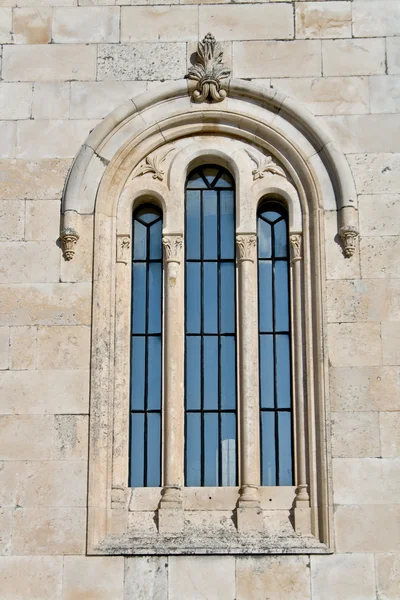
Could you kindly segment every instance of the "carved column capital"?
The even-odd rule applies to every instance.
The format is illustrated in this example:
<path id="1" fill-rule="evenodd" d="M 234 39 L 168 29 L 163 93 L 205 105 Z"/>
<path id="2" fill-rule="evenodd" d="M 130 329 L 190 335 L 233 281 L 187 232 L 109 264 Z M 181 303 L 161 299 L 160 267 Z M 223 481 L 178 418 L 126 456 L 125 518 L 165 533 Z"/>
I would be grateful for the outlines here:
<path id="1" fill-rule="evenodd" d="M 236 237 L 236 244 L 238 249 L 239 257 L 239 262 L 246 261 L 254 262 L 256 256 L 257 238 L 256 234 L 251 233 L 247 234 L 238 234 Z"/>
<path id="2" fill-rule="evenodd" d="M 163 236 L 162 241 L 164 253 L 165 260 L 167 264 L 172 262 L 180 264 L 183 245 L 183 234 L 169 234 Z"/>
<path id="3" fill-rule="evenodd" d="M 289 237 L 291 254 L 291 258 L 292 262 L 296 262 L 301 260 L 302 258 L 301 253 L 302 255 L 302 235 L 300 234 L 291 234 Z"/>
<path id="4" fill-rule="evenodd" d="M 343 252 L 346 258 L 350 258 L 354 255 L 356 247 L 356 240 L 358 236 L 358 229 L 354 226 L 346 226 L 340 228 L 339 233 L 342 241 L 343 247 Z"/>
<path id="5" fill-rule="evenodd" d="M 72 228 L 68 227 L 61 232 L 60 237 L 62 244 L 63 254 L 65 261 L 70 261 L 74 257 L 75 251 L 75 246 L 78 240 L 79 240 L 79 236 L 76 230 Z"/>
<path id="6" fill-rule="evenodd" d="M 117 234 L 117 238 L 116 261 L 120 263 L 128 264 L 129 260 L 130 242 L 130 236 L 127 234 Z"/>

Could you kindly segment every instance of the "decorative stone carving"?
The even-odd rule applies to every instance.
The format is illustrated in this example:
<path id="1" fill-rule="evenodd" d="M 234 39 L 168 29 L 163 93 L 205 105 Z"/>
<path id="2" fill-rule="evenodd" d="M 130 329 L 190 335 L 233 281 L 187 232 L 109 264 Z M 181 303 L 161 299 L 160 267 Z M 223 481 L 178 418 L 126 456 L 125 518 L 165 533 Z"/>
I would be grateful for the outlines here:
<path id="1" fill-rule="evenodd" d="M 134 173 L 133 177 L 137 177 L 143 175 L 147 173 L 153 173 L 153 179 L 157 179 L 162 181 L 164 176 L 164 171 L 161 167 L 167 156 L 173 149 L 173 147 L 162 156 L 154 155 L 155 156 L 148 155 L 139 165 Z"/>
<path id="2" fill-rule="evenodd" d="M 292 262 L 295 262 L 301 260 L 301 252 L 302 238 L 301 234 L 291 234 L 289 238 L 290 242 L 291 252 L 291 256 Z"/>
<path id="3" fill-rule="evenodd" d="M 164 252 L 166 263 L 174 262 L 180 264 L 181 256 L 181 252 L 183 245 L 183 237 L 181 234 L 163 236 L 162 242 L 163 244 Z"/>
<path id="4" fill-rule="evenodd" d="M 257 238 L 255 234 L 241 234 L 236 236 L 236 242 L 239 254 L 239 261 L 248 261 L 253 262 L 255 258 L 255 251 L 257 242 Z"/>
<path id="5" fill-rule="evenodd" d="M 129 261 L 130 239 L 130 235 L 117 235 L 117 246 L 116 250 L 117 256 L 116 261 L 119 263 L 123 263 L 127 264 Z"/>
<path id="6" fill-rule="evenodd" d="M 267 155 L 262 155 L 261 160 L 256 154 L 246 150 L 246 152 L 252 161 L 255 163 L 256 167 L 252 172 L 253 178 L 254 181 L 260 178 L 263 178 L 266 173 L 269 173 L 281 176 L 286 178 L 285 172 L 274 160 L 271 156 Z"/>
<path id="7" fill-rule="evenodd" d="M 207 100 L 211 101 L 220 102 L 226 98 L 227 92 L 221 88 L 221 81 L 230 76 L 230 70 L 225 67 L 223 63 L 223 52 L 221 46 L 215 39 L 211 33 L 208 33 L 201 42 L 198 43 L 197 54 L 197 61 L 195 65 L 189 68 L 187 78 L 198 82 L 197 88 L 192 95 L 193 102 L 203 102 Z"/>
<path id="8" fill-rule="evenodd" d="M 358 236 L 358 232 L 356 226 L 349 226 L 345 227 L 340 227 L 339 234 L 341 238 L 343 246 L 343 252 L 346 258 L 350 258 L 354 255 L 356 247 L 356 239 Z"/>
<path id="9" fill-rule="evenodd" d="M 75 246 L 78 240 L 79 240 L 79 236 L 76 230 L 68 227 L 61 232 L 60 237 L 62 244 L 63 254 L 65 261 L 70 261 L 74 257 L 75 253 Z"/>

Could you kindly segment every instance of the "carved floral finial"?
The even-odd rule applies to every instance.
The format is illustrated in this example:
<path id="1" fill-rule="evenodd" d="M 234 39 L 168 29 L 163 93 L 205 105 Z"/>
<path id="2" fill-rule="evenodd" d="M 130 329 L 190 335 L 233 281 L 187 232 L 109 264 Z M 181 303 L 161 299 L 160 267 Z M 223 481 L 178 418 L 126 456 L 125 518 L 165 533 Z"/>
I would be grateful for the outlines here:
<path id="1" fill-rule="evenodd" d="M 273 160 L 271 156 L 267 155 L 263 155 L 261 159 L 254 153 L 249 151 L 250 150 L 245 150 L 248 155 L 253 162 L 256 166 L 256 168 L 252 170 L 253 179 L 254 181 L 260 178 L 264 178 L 265 173 L 269 173 L 277 175 L 286 178 L 285 171 Z"/>
<path id="2" fill-rule="evenodd" d="M 350 258 L 354 255 L 356 247 L 356 240 L 358 236 L 358 229 L 354 226 L 348 226 L 344 227 L 341 227 L 339 233 L 342 241 L 343 247 L 343 251 L 346 258 Z"/>
<path id="3" fill-rule="evenodd" d="M 157 179 L 162 181 L 164 176 L 164 170 L 160 167 L 165 160 L 168 155 L 174 148 L 170 148 L 163 156 L 153 155 L 154 156 L 148 155 L 139 165 L 134 173 L 133 177 L 137 177 L 143 175 L 147 173 L 153 173 L 153 179 Z"/>
<path id="4" fill-rule="evenodd" d="M 61 232 L 60 237 L 62 244 L 63 254 L 65 261 L 70 261 L 74 257 L 75 251 L 75 246 L 79 238 L 77 231 L 72 228 L 66 228 Z"/>
<path id="5" fill-rule="evenodd" d="M 192 95 L 193 102 L 203 102 L 207 100 L 219 102 L 225 99 L 227 94 L 225 90 L 221 89 L 221 80 L 228 78 L 230 75 L 230 70 L 225 67 L 223 63 L 223 51 L 220 44 L 216 42 L 214 36 L 209 32 L 200 43 L 198 43 L 196 64 L 188 69 L 187 78 L 198 82 L 197 88 Z"/>

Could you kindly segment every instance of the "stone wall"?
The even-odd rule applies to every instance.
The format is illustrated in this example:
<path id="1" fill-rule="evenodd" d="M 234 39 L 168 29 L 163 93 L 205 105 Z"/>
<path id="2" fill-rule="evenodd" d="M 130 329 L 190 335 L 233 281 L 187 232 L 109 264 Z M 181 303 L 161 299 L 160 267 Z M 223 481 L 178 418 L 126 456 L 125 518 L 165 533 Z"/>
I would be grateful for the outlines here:
<path id="1" fill-rule="evenodd" d="M 400 594 L 400 136 L 400 26 L 400 0 L 225 2 L 168 1 L 157 5 L 108 0 L 52 0 L 0 0 L 1 75 L 0 92 L 0 591 L 1 600 L 132 600 L 214 600 L 336 600 L 399 600 Z M 122 102 L 167 80 L 183 78 L 198 39 L 210 30 L 223 43 L 225 59 L 235 77 L 252 79 L 296 97 L 329 128 L 347 156 L 359 195 L 360 252 L 350 260 L 344 259 L 334 239 L 337 230 L 336 213 L 326 213 L 327 248 L 327 342 L 331 389 L 334 513 L 336 552 L 332 556 L 188 557 L 85 557 L 91 300 L 91 219 L 82 217 L 80 249 L 73 261 L 65 263 L 58 244 L 61 194 L 69 166 L 87 135 L 103 117 Z"/>

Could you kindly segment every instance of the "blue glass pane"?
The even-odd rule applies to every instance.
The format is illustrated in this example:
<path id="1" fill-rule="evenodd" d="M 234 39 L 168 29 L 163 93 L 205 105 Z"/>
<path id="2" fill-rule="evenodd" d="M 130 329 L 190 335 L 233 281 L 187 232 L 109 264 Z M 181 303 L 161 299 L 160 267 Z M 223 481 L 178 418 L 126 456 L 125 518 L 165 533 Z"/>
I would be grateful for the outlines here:
<path id="1" fill-rule="evenodd" d="M 271 230 L 271 226 L 262 219 L 258 219 L 258 258 L 271 258 L 271 245 L 272 241 Z"/>
<path id="2" fill-rule="evenodd" d="M 135 413 L 131 415 L 131 429 L 130 452 L 130 487 L 143 487 L 144 483 L 144 413 L 139 414 Z"/>
<path id="3" fill-rule="evenodd" d="M 187 333 L 200 333 L 201 329 L 201 282 L 200 277 L 201 267 L 201 263 L 192 263 L 186 262 L 186 329 Z"/>
<path id="4" fill-rule="evenodd" d="M 158 262 L 154 263 L 149 263 L 148 302 L 148 333 L 161 333 L 161 312 L 162 308 L 161 304 L 162 274 L 162 264 Z"/>
<path id="5" fill-rule="evenodd" d="M 201 415 L 198 413 L 186 413 L 186 486 L 201 486 Z"/>
<path id="6" fill-rule="evenodd" d="M 218 476 L 218 414 L 214 413 L 204 413 L 204 420 L 204 485 L 207 486 L 219 486 Z"/>
<path id="7" fill-rule="evenodd" d="M 234 182 L 233 184 L 233 179 L 226 173 L 222 173 L 218 179 L 214 187 L 221 188 L 233 188 Z"/>
<path id="8" fill-rule="evenodd" d="M 234 226 L 235 222 L 234 207 L 234 191 L 222 190 L 220 193 L 220 257 L 223 259 L 234 259 L 235 255 L 235 243 Z"/>
<path id="9" fill-rule="evenodd" d="M 281 218 L 281 214 L 275 211 L 272 211 L 268 209 L 266 210 L 265 210 L 261 213 L 264 218 L 269 219 L 267 220 L 271 223 L 275 223 L 274 222 Z"/>
<path id="10" fill-rule="evenodd" d="M 160 486 L 160 478 L 161 438 L 161 417 L 160 413 L 147 413 L 147 480 L 146 484 L 150 487 L 156 487 Z"/>
<path id="11" fill-rule="evenodd" d="M 260 332 L 269 332 L 273 331 L 273 304 L 272 281 L 272 260 L 259 260 L 259 312 Z"/>
<path id="12" fill-rule="evenodd" d="M 222 486 L 232 486 L 236 485 L 236 415 L 233 413 L 221 413 L 221 468 Z"/>
<path id="13" fill-rule="evenodd" d="M 289 335 L 285 335 L 281 334 L 276 336 L 276 366 L 277 404 L 278 408 L 290 408 L 291 404 L 291 390 L 290 367 L 290 352 Z"/>
<path id="14" fill-rule="evenodd" d="M 132 339 L 131 356 L 131 410 L 144 410 L 145 383 L 145 336 L 136 337 L 135 335 Z"/>
<path id="15" fill-rule="evenodd" d="M 136 220 L 134 220 L 133 245 L 133 260 L 144 260 L 146 257 L 147 247 L 146 243 L 147 235 L 147 227 Z"/>
<path id="16" fill-rule="evenodd" d="M 286 223 L 284 219 L 278 221 L 274 226 L 274 257 L 287 257 L 287 238 Z"/>
<path id="17" fill-rule="evenodd" d="M 274 266 L 275 292 L 275 331 L 289 331 L 289 320 L 288 299 L 289 295 L 288 288 L 288 266 L 287 261 L 276 261 Z"/>
<path id="18" fill-rule="evenodd" d="M 279 484 L 289 486 L 293 485 L 292 464 L 292 439 L 291 416 L 290 412 L 281 412 L 278 416 L 279 451 Z"/>
<path id="19" fill-rule="evenodd" d="M 137 263 L 133 264 L 132 279 L 133 290 L 132 307 L 132 333 L 145 333 L 146 319 L 146 263 Z"/>
<path id="20" fill-rule="evenodd" d="M 186 355 L 185 359 L 186 375 L 186 409 L 201 409 L 201 336 L 186 336 Z"/>
<path id="21" fill-rule="evenodd" d="M 154 260 L 158 259 L 161 260 L 162 256 L 162 221 L 160 220 L 150 227 L 150 259 Z"/>
<path id="22" fill-rule="evenodd" d="M 158 208 L 150 206 L 146 206 L 135 213 L 135 218 L 139 218 L 142 221 L 148 224 L 152 223 L 156 220 L 160 218 L 160 211 Z"/>
<path id="23" fill-rule="evenodd" d="M 217 250 L 218 243 L 217 234 L 218 230 L 217 223 L 217 192 L 209 190 L 203 192 L 203 258 L 216 260 L 218 257 L 218 248 Z"/>
<path id="24" fill-rule="evenodd" d="M 148 339 L 148 369 L 147 392 L 147 406 L 149 410 L 161 410 L 161 374 L 162 370 L 161 355 L 162 349 L 161 336 L 150 336 Z"/>
<path id="25" fill-rule="evenodd" d="M 218 264 L 213 262 L 208 263 L 203 263 L 203 305 L 204 309 L 203 322 L 203 329 L 204 333 L 218 333 Z"/>
<path id="26" fill-rule="evenodd" d="M 275 412 L 261 412 L 261 437 L 262 459 L 262 480 L 261 484 L 264 486 L 272 486 L 276 485 L 276 472 L 275 449 Z"/>
<path id="27" fill-rule="evenodd" d="M 219 364 L 218 357 L 218 336 L 205 336 L 203 339 L 203 379 L 204 409 L 209 409 L 218 410 L 218 368 Z"/>
<path id="28" fill-rule="evenodd" d="M 260 392 L 261 408 L 274 408 L 274 363 L 273 340 L 273 335 L 264 334 L 260 336 L 260 346 L 259 350 L 260 354 Z"/>
<path id="29" fill-rule="evenodd" d="M 219 171 L 219 168 L 213 167 L 202 168 L 203 177 L 204 176 L 207 182 L 211 185 L 215 179 Z"/>
<path id="30" fill-rule="evenodd" d="M 186 246 L 186 255 L 187 259 L 200 259 L 200 210 L 201 206 L 200 199 L 200 192 L 188 190 L 186 193 L 186 230 L 185 234 Z"/>
<path id="31" fill-rule="evenodd" d="M 234 336 L 225 336 L 220 338 L 221 349 L 220 347 L 221 356 L 220 358 L 221 364 L 221 409 L 236 409 L 236 353 L 235 340 Z"/>
<path id="32" fill-rule="evenodd" d="M 200 189 L 207 188 L 207 186 L 200 174 L 196 173 L 187 181 L 186 187 L 188 190 L 191 189 Z"/>
<path id="33" fill-rule="evenodd" d="M 220 333 L 235 333 L 235 266 L 234 262 L 228 262 L 226 263 L 220 263 Z"/>

